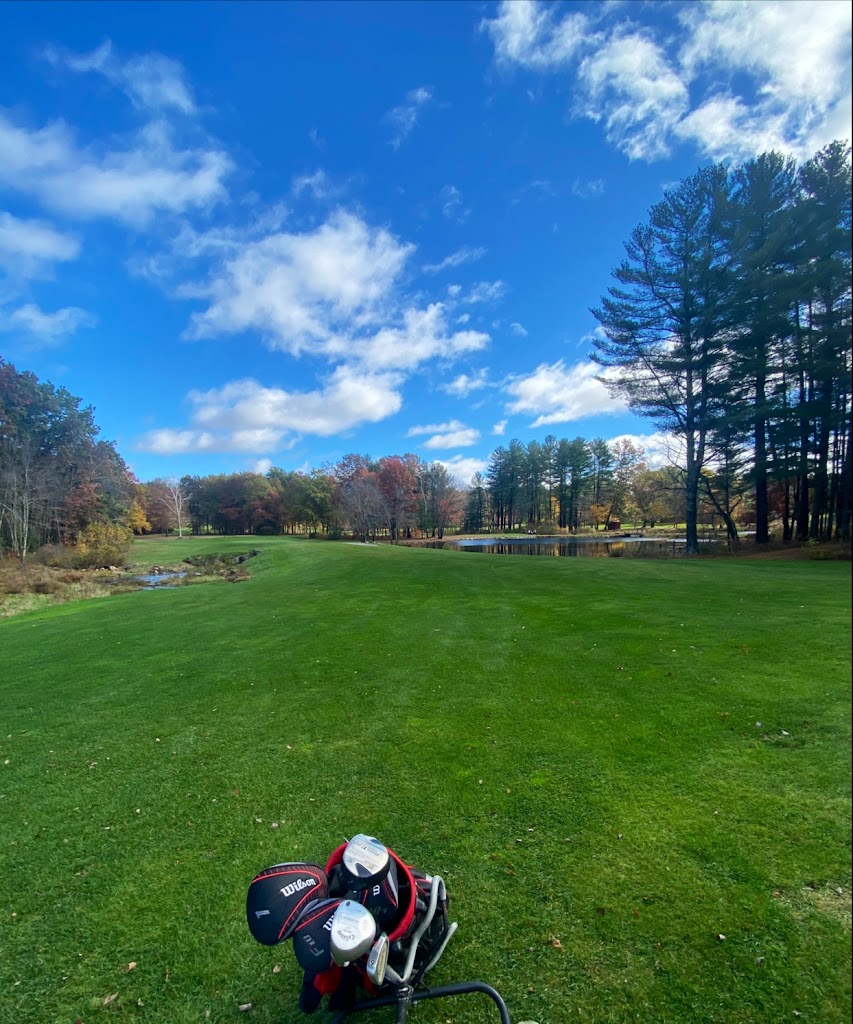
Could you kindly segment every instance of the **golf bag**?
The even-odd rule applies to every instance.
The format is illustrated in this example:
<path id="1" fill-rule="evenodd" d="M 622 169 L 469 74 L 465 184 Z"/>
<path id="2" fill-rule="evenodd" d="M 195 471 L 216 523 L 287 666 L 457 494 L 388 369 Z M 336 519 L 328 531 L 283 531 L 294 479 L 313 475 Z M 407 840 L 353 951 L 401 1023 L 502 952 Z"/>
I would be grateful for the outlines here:
<path id="1" fill-rule="evenodd" d="M 375 997 L 385 985 L 385 974 L 417 980 L 438 960 L 456 927 L 447 920 L 448 895 L 442 880 L 408 866 L 398 855 L 370 837 L 357 836 L 331 853 L 324 868 L 310 863 L 278 864 L 260 873 L 250 885 L 247 901 L 247 922 L 257 941 L 270 946 L 292 938 L 296 957 L 304 973 L 299 1007 L 308 1014 L 315 1012 L 325 994 L 329 996 L 329 1009 L 342 1010 L 352 1007 L 360 993 Z M 333 955 L 331 939 L 334 916 L 345 901 L 351 901 L 367 909 L 381 931 L 381 948 L 377 956 L 385 958 L 381 970 L 367 970 L 369 950 L 350 963 L 337 963 Z"/>
<path id="2" fill-rule="evenodd" d="M 343 1021 L 348 1014 L 378 1006 L 397 1005 L 398 1021 L 405 1021 L 408 1007 L 420 999 L 475 991 L 486 992 L 499 1006 L 502 1024 L 509 1024 L 509 1017 L 499 994 L 480 981 L 420 991 L 424 975 L 436 965 L 458 925 L 447 918 L 448 896 L 443 879 L 414 869 L 375 838 L 360 834 L 333 851 L 324 866 L 301 862 L 275 865 L 258 874 L 249 886 L 246 905 L 247 924 L 255 940 L 271 946 L 291 938 L 303 977 L 298 1006 L 306 1014 L 314 1013 L 326 995 L 329 1010 L 337 1013 L 334 1021 Z"/>

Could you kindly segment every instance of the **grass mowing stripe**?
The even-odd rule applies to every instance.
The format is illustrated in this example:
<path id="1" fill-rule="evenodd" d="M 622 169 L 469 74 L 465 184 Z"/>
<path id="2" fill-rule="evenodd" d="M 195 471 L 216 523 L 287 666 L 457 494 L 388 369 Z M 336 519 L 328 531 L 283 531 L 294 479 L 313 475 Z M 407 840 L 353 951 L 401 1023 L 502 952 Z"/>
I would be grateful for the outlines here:
<path id="1" fill-rule="evenodd" d="M 817 1021 L 850 1019 L 849 566 L 838 563 L 529 559 L 261 538 L 190 538 L 138 544 L 138 561 L 163 564 L 189 553 L 259 550 L 250 581 L 124 595 L 28 614 L 1 622 L 0 746 L 0 905 L 3 909 L 0 1022 L 115 1019 L 164 1022 L 237 1019 L 236 1006 L 251 1000 L 254 1021 L 295 1023 L 298 973 L 290 948 L 266 950 L 252 942 L 242 917 L 246 886 L 256 870 L 284 859 L 318 859 L 355 830 L 378 834 L 416 865 L 446 876 L 460 930 L 435 973 L 436 983 L 478 975 L 501 989 L 515 1019 L 671 1022 L 777 1022 L 798 1012 Z M 424 1023 L 484 1021 L 488 1007 L 475 999 L 418 1008 Z"/>

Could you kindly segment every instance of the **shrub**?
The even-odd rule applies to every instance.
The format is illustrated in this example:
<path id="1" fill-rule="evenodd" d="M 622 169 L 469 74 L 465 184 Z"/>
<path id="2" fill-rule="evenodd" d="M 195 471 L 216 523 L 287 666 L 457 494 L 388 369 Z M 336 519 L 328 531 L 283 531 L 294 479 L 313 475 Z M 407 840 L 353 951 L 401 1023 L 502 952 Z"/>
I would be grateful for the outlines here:
<path id="1" fill-rule="evenodd" d="M 30 587 L 31 592 L 36 594 L 47 595 L 60 593 L 64 589 L 58 581 L 50 579 L 36 580 Z"/>
<path id="2" fill-rule="evenodd" d="M 31 561 L 37 564 L 58 568 L 70 568 L 74 565 L 75 549 L 61 544 L 50 544 L 40 547 L 33 555 Z"/>
<path id="3" fill-rule="evenodd" d="M 78 568 L 102 568 L 122 563 L 129 549 L 133 533 L 127 528 L 118 524 L 96 523 L 79 535 L 73 559 L 73 567 Z"/>
<path id="4" fill-rule="evenodd" d="M 843 560 L 851 561 L 851 546 L 839 543 L 820 546 L 812 546 L 809 541 L 808 556 L 810 560 L 828 561 Z"/>

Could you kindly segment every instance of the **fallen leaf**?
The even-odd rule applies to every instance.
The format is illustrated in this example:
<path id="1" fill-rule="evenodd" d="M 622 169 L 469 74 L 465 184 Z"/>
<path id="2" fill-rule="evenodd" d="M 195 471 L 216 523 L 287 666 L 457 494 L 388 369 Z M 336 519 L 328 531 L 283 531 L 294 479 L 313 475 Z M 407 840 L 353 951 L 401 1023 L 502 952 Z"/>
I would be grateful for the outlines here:
<path id="1" fill-rule="evenodd" d="M 108 996 L 103 999 L 101 1004 L 104 1008 L 112 1003 L 118 998 L 119 994 L 120 993 L 116 992 Z"/>
<path id="2" fill-rule="evenodd" d="M 602 917 L 605 915 L 605 908 L 601 907 L 598 907 L 594 909 L 597 916 Z"/>
<path id="3" fill-rule="evenodd" d="M 551 935 L 549 939 L 551 946 L 558 949 L 562 948 L 562 943 L 558 938 L 553 935 Z"/>
<path id="4" fill-rule="evenodd" d="M 727 937 L 723 934 L 718 934 L 716 937 L 718 941 L 725 941 Z"/>
<path id="5" fill-rule="evenodd" d="M 281 972 L 281 967 L 279 964 L 275 964 L 272 970 L 272 973 L 277 974 Z"/>
<path id="6" fill-rule="evenodd" d="M 638 910 L 635 908 L 633 909 L 632 910 L 632 914 L 635 919 L 638 919 L 640 915 Z"/>
<path id="7" fill-rule="evenodd" d="M 241 1004 L 238 1008 L 239 1012 L 246 1012 L 252 1009 L 252 1003 Z"/>
<path id="8" fill-rule="evenodd" d="M 131 962 L 127 964 L 126 972 L 129 972 L 133 970 L 138 966 L 137 962 Z"/>

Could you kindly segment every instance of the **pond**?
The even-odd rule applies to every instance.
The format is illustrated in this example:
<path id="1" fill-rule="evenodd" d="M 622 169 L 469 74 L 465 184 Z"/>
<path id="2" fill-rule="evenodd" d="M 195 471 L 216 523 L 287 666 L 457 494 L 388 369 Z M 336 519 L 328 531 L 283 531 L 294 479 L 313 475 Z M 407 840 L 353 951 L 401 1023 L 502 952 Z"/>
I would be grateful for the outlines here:
<path id="1" fill-rule="evenodd" d="M 484 537 L 474 539 L 448 540 L 429 542 L 423 546 L 470 552 L 493 554 L 506 554 L 543 555 L 561 557 L 632 557 L 669 558 L 683 556 L 685 551 L 685 539 L 637 538 L 614 538 L 518 537 Z M 702 540 L 704 550 L 725 550 L 725 542 Z"/>

